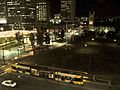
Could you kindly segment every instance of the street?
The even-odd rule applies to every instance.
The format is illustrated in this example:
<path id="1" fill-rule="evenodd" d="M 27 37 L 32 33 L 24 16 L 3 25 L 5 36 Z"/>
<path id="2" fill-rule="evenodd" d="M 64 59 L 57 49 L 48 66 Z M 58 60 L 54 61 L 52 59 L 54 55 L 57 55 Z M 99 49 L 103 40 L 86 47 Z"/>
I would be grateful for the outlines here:
<path id="1" fill-rule="evenodd" d="M 10 72 L 12 73 L 7 73 L 2 76 L 0 76 L 0 90 L 109 90 L 108 87 L 108 85 L 105 85 L 93 83 L 87 83 L 83 86 L 74 85 L 65 83 L 57 82 L 58 81 L 49 80 L 38 77 L 29 76 L 22 74 L 16 73 Z M 17 81 L 17 86 L 14 88 L 12 88 L 1 85 L 1 83 L 3 80 L 7 80 L 5 79 L 10 79 L 15 81 L 16 83 Z M 18 77 L 19 75 L 20 77 L 20 78 Z"/>
<path id="2" fill-rule="evenodd" d="M 65 46 L 60 46 L 60 48 L 53 47 L 46 50 L 37 52 L 34 56 L 26 57 L 27 58 L 22 58 L 19 60 L 23 63 L 35 65 L 36 64 L 41 65 L 45 65 L 59 67 L 71 69 L 81 70 L 82 68 L 83 72 L 85 70 L 90 73 L 94 73 L 97 75 L 101 74 L 103 75 L 101 78 L 110 80 L 112 81 L 113 86 L 112 90 L 120 90 L 118 78 L 114 79 L 114 76 L 111 76 L 111 78 L 108 77 L 113 74 L 115 74 L 118 69 L 115 69 L 112 67 L 117 66 L 116 68 L 118 68 L 119 63 L 111 62 L 111 60 L 114 56 L 114 60 L 119 61 L 118 59 L 119 57 L 119 50 L 118 52 L 119 46 L 115 43 L 109 43 L 105 44 L 98 42 L 85 42 L 84 44 L 78 47 L 73 47 L 72 45 L 68 45 L 62 44 Z M 14 80 L 15 79 L 20 86 L 15 87 L 16 89 L 14 90 L 19 90 L 25 88 L 30 90 L 35 89 L 41 88 L 43 90 L 48 90 L 48 88 L 44 88 L 45 85 L 38 80 L 38 78 L 34 80 L 29 81 L 30 79 L 27 80 L 20 78 L 21 82 L 19 82 L 19 78 L 16 76 L 19 76 L 19 74 L 11 73 L 8 74 L 4 73 L 1 78 L 1 80 L 6 79 L 6 77 Z M 107 85 L 96 83 L 87 83 L 83 86 L 81 87 L 80 85 L 79 87 L 75 85 L 69 86 L 69 84 L 65 84 L 66 83 L 60 84 L 59 85 L 62 88 L 58 87 L 58 84 L 57 82 L 52 86 L 49 82 L 48 87 L 49 85 L 51 89 L 54 90 L 53 88 L 60 90 L 64 90 L 64 85 L 66 86 L 67 85 L 68 90 L 74 90 L 73 86 L 75 86 L 75 89 L 79 90 L 79 88 L 83 90 L 90 90 L 91 88 L 95 90 L 109 90 L 109 86 Z M 104 78 L 103 77 L 104 75 L 103 74 L 103 73 L 107 75 L 109 76 Z M 41 87 L 39 87 L 38 83 L 41 83 Z M 23 83 L 21 83 L 23 80 L 24 85 L 20 85 Z M 2 87 L 1 88 L 8 88 L 6 87 L 0 86 Z M 109 66 L 107 65 L 110 65 L 109 68 L 105 68 Z M 103 63 L 106 63 L 106 65 L 103 65 Z M 32 85 L 29 87 L 28 87 L 29 85 L 28 84 Z M 86 44 L 88 46 L 83 46 Z M 46 80 L 45 78 L 45 80 L 42 81 L 47 81 Z M 102 46 L 103 44 L 104 46 L 104 47 Z M 13 75 L 14 77 L 14 78 L 12 77 Z M 103 67 L 100 66 L 102 65 Z M 35 81 L 34 83 L 32 82 Z M 7 69 L 6 67 L 5 69 Z M 110 75 L 108 75 L 109 73 Z M 43 82 L 45 83 L 47 82 Z M 4 90 L 6 89 L 2 89 Z M 67 90 L 66 88 L 65 90 Z M 23 76 L 24 78 L 24 75 Z M 33 80 L 33 77 L 32 78 Z M 21 88 L 18 88 L 19 87 Z"/>
<path id="3" fill-rule="evenodd" d="M 119 71 L 119 62 L 120 54 L 119 49 L 120 49 L 116 42 L 111 42 L 101 42 L 93 41 L 89 41 L 84 43 L 79 46 L 66 45 L 59 48 L 56 48 L 52 50 L 47 50 L 43 52 L 40 52 L 36 54 L 33 56 L 25 58 L 24 59 L 23 57 L 21 62 L 26 64 L 33 65 L 45 65 L 50 66 L 63 68 L 75 70 L 81 71 L 85 71 L 89 73 L 89 74 L 93 74 L 99 77 L 98 78 L 107 80 L 111 80 L 111 81 L 114 87 L 115 86 L 117 85 L 118 90 L 119 90 L 120 86 L 119 88 L 120 81 L 119 83 L 119 75 L 118 77 Z M 100 78 L 99 76 L 100 74 L 101 76 Z M 87 46 L 84 45 L 87 44 Z M 116 79 L 113 78 L 116 77 Z"/>

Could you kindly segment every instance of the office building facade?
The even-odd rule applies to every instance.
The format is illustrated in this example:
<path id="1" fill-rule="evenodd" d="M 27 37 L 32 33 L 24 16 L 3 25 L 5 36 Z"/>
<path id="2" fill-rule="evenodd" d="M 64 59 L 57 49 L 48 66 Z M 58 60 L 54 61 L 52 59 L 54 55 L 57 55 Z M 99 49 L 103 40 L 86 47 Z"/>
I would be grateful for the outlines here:
<path id="1" fill-rule="evenodd" d="M 46 0 L 40 0 L 36 1 L 36 21 L 39 22 L 47 22 L 49 18 L 50 9 L 49 11 L 50 6 L 48 1 Z"/>
<path id="2" fill-rule="evenodd" d="M 1 0 L 0 3 L 0 24 L 6 24 L 7 23 L 7 19 L 6 10 L 7 9 L 6 6 L 6 1 L 5 0 Z"/>
<path id="3" fill-rule="evenodd" d="M 0 3 L 0 26 L 1 24 L 5 24 L 9 27 L 6 29 L 11 30 L 22 30 L 26 29 L 27 30 L 32 30 L 35 26 L 36 24 L 36 22 L 39 27 L 38 23 L 39 24 L 41 22 L 47 22 L 49 21 L 50 13 L 50 1 L 46 0 L 1 0 Z"/>
<path id="4" fill-rule="evenodd" d="M 67 22 L 65 21 L 69 22 L 74 23 L 75 17 L 75 12 L 76 4 L 75 6 L 76 0 L 61 0 L 61 11 L 62 21 L 63 21 Z"/>
<path id="5" fill-rule="evenodd" d="M 31 3 L 34 3 L 30 0 L 10 0 L 9 2 L 9 0 L 6 2 L 7 10 L 7 21 L 9 28 L 10 29 L 14 30 L 18 29 L 16 30 L 31 29 L 33 27 L 35 20 L 35 9 L 33 5 L 35 5 Z"/>
<path id="6" fill-rule="evenodd" d="M 92 30 L 94 26 L 94 20 L 95 12 L 93 11 L 91 12 L 90 10 L 89 15 L 89 30 Z"/>

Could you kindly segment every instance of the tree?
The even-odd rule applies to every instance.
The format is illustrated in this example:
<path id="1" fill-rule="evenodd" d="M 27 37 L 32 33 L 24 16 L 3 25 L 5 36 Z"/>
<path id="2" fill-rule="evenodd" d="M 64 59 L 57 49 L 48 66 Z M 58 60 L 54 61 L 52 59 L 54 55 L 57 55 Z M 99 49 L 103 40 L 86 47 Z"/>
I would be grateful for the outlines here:
<path id="1" fill-rule="evenodd" d="M 16 35 L 16 39 L 18 42 L 19 44 L 21 42 L 23 38 L 23 33 L 21 36 L 20 32 L 17 32 Z"/>
<path id="2" fill-rule="evenodd" d="M 30 33 L 30 37 L 29 38 L 32 46 L 34 46 L 35 37 L 34 33 Z"/>
<path id="3" fill-rule="evenodd" d="M 46 44 L 50 44 L 50 37 L 49 33 L 46 33 L 46 35 L 45 40 Z"/>
<path id="4" fill-rule="evenodd" d="M 37 30 L 37 45 L 38 43 L 41 47 L 43 44 L 43 32 L 42 28 L 38 29 Z"/>
<path id="5" fill-rule="evenodd" d="M 63 34 L 65 34 L 63 28 L 61 31 L 61 35 L 60 36 L 62 40 L 63 40 L 63 39 L 65 35 Z"/>

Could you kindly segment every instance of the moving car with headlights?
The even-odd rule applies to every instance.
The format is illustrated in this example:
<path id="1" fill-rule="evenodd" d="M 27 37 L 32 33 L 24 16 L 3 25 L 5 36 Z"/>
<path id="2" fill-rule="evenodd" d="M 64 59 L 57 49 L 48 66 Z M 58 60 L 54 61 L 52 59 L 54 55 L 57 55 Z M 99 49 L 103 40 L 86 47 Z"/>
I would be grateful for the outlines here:
<path id="1" fill-rule="evenodd" d="M 2 83 L 2 85 L 10 87 L 15 87 L 16 86 L 16 82 L 15 82 L 11 80 L 4 80 Z"/>

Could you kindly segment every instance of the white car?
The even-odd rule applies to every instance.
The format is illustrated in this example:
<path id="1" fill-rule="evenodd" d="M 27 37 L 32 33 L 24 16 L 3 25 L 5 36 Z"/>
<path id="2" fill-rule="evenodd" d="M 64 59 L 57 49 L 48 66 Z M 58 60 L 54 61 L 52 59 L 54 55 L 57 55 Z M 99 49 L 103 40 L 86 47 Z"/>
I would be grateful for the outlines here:
<path id="1" fill-rule="evenodd" d="M 2 85 L 10 87 L 15 87 L 16 86 L 16 82 L 15 82 L 11 80 L 4 80 L 2 83 Z"/>

